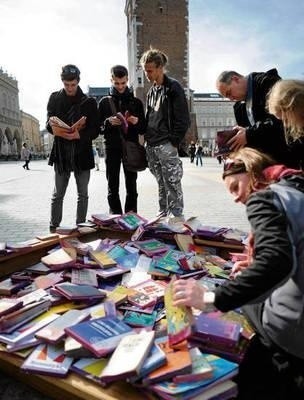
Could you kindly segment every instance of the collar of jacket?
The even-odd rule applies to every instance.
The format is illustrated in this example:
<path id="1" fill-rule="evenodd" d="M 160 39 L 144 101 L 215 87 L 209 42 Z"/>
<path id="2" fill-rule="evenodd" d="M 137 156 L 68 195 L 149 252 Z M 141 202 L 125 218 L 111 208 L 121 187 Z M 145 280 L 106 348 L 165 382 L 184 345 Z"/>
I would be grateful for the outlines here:
<path id="1" fill-rule="evenodd" d="M 67 96 L 66 91 L 63 89 L 60 90 L 60 94 L 63 98 L 69 100 L 73 100 L 70 102 L 76 103 L 78 102 L 85 96 L 81 88 L 78 85 L 76 95 L 74 96 Z"/>
<path id="2" fill-rule="evenodd" d="M 117 99 L 118 100 L 124 101 L 133 97 L 134 97 L 133 90 L 132 88 L 126 87 L 126 89 L 123 93 L 119 93 L 115 88 L 115 87 L 112 86 L 109 91 L 109 95 Z"/>

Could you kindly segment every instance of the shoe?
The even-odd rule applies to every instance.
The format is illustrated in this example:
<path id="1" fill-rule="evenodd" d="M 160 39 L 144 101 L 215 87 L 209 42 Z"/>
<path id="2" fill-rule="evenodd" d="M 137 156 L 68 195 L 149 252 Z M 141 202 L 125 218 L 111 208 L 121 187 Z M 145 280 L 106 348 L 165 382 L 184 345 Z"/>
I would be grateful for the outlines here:
<path id="1" fill-rule="evenodd" d="M 50 225 L 49 229 L 50 233 L 56 233 L 56 228 L 58 227 Z"/>
<path id="2" fill-rule="evenodd" d="M 25 168 L 24 164 L 23 166 L 22 166 L 24 170 Z"/>
<path id="3" fill-rule="evenodd" d="M 163 211 L 159 211 L 156 215 L 156 217 L 166 217 L 167 215 L 167 211 L 165 210 L 161 210 Z"/>
<path id="4" fill-rule="evenodd" d="M 169 224 L 173 224 L 186 222 L 185 221 L 185 219 L 183 215 L 177 216 L 172 216 L 174 215 L 170 216 L 169 215 L 168 220 L 167 218 Z"/>

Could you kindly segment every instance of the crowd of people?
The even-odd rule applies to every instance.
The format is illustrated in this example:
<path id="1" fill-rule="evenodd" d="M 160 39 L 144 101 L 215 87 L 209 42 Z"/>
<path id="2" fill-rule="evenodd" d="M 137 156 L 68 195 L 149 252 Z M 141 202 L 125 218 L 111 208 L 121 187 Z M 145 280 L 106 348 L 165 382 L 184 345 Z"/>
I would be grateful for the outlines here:
<path id="1" fill-rule="evenodd" d="M 211 293 L 194 279 L 178 280 L 174 283 L 174 304 L 190 306 L 203 310 L 217 309 L 224 312 L 241 307 L 257 332 L 256 338 L 240 368 L 238 400 L 287 399 L 302 399 L 304 395 L 304 250 L 304 178 L 303 173 L 304 81 L 282 80 L 275 69 L 266 72 L 250 73 L 246 77 L 234 71 L 222 71 L 216 82 L 217 89 L 224 96 L 235 102 L 236 134 L 229 142 L 231 153 L 223 162 L 223 179 L 225 185 L 236 201 L 245 205 L 251 228 L 247 261 L 237 262 L 233 267 L 229 281 Z M 62 67 L 61 78 L 64 88 L 51 94 L 47 107 L 48 115 L 47 130 L 55 134 L 55 116 L 70 126 L 85 116 L 85 123 L 71 131 L 65 131 L 60 135 L 54 134 L 54 142 L 49 162 L 55 169 L 55 183 L 51 205 L 50 231 L 54 230 L 61 224 L 63 199 L 72 171 L 76 180 L 78 195 L 76 223 L 86 222 L 90 170 L 99 165 L 93 153 L 92 142 L 100 133 L 105 139 L 105 157 L 109 212 L 115 214 L 137 210 L 137 172 L 128 170 L 123 161 L 123 140 L 137 141 L 142 134 L 145 138 L 148 167 L 158 183 L 159 203 L 159 215 L 171 218 L 173 222 L 182 222 L 184 205 L 182 186 L 183 166 L 178 154 L 178 146 L 185 136 L 190 124 L 189 112 L 184 91 L 180 83 L 166 74 L 168 58 L 162 51 L 151 48 L 142 55 L 140 62 L 151 87 L 147 95 L 145 111 L 142 102 L 136 98 L 128 84 L 128 70 L 122 65 L 114 65 L 110 70 L 111 87 L 109 96 L 102 98 L 99 104 L 84 94 L 79 86 L 80 71 L 74 64 Z M 203 166 L 203 147 L 192 142 L 189 148 L 190 162 Z M 120 168 L 123 168 L 126 190 L 126 200 L 122 203 L 119 193 Z"/>

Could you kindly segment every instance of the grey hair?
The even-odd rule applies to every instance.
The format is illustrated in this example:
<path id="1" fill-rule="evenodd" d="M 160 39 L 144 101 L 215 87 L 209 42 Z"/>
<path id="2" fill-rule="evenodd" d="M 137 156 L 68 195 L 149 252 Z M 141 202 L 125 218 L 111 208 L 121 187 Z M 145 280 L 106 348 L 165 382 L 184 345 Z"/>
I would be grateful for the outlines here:
<path id="1" fill-rule="evenodd" d="M 243 77 L 244 76 L 235 71 L 224 71 L 218 76 L 217 81 L 218 82 L 226 84 L 230 84 L 233 76 Z"/>

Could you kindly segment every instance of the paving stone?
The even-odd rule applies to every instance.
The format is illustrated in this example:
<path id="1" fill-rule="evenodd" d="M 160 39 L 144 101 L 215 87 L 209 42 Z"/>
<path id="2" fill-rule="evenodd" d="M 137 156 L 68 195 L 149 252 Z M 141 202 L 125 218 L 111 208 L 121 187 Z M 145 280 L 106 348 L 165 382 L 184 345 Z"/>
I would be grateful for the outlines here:
<path id="1" fill-rule="evenodd" d="M 24 171 L 21 167 L 21 162 L 0 162 L 0 241 L 21 241 L 30 239 L 39 234 L 48 234 L 50 205 L 54 177 L 52 168 L 48 166 L 46 161 L 34 161 L 30 163 L 31 171 Z M 204 158 L 204 167 L 198 167 L 190 163 L 189 159 L 183 158 L 184 169 L 183 186 L 186 218 L 193 216 L 198 216 L 202 223 L 209 225 L 229 226 L 245 230 L 249 228 L 244 207 L 234 203 L 232 198 L 225 189 L 221 179 L 222 166 L 218 164 L 216 159 L 210 158 Z M 138 213 L 145 217 L 152 218 L 157 212 L 157 185 L 154 177 L 146 170 L 138 175 Z M 105 175 L 104 160 L 101 158 L 101 171 L 92 171 L 89 189 L 89 202 L 88 217 L 93 213 L 107 212 L 108 208 L 106 197 L 107 191 L 107 184 Z M 1 373 L 0 378 L 0 400 L 50 400 L 47 397 Z M 73 176 L 65 196 L 62 225 L 71 225 L 75 224 L 76 198 L 76 186 Z M 122 200 L 125 193 L 123 176 L 121 176 L 121 186 Z"/>

